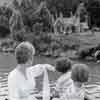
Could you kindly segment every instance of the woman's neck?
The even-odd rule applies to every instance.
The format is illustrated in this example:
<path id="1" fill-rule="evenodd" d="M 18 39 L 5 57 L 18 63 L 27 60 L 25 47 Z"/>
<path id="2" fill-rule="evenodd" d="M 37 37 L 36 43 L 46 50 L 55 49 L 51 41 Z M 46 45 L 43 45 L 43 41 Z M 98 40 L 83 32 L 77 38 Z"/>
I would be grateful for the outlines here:
<path id="1" fill-rule="evenodd" d="M 26 70 L 28 66 L 25 64 L 18 64 L 17 69 L 24 75 L 25 79 L 27 79 L 26 72 Z"/>

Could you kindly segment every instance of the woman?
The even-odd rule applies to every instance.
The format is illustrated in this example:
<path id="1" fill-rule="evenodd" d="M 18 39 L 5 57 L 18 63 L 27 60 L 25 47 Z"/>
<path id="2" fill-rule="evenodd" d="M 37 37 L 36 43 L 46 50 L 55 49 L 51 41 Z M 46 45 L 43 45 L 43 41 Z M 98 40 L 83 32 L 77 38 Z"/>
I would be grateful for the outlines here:
<path id="1" fill-rule="evenodd" d="M 12 71 L 10 73 L 8 77 L 8 88 L 9 96 L 9 100 L 36 100 L 36 97 L 34 95 L 34 91 L 36 83 L 35 81 L 35 77 L 36 77 L 42 74 L 43 73 L 44 73 L 43 90 L 43 98 L 44 100 L 46 99 L 50 99 L 50 89 L 49 84 L 47 70 L 45 69 L 53 70 L 54 68 L 47 64 L 38 64 L 34 66 L 32 66 L 33 60 L 33 58 L 35 54 L 35 49 L 32 45 L 31 43 L 27 42 L 23 42 L 17 46 L 15 50 L 15 56 L 18 64 L 17 64 L 16 68 Z"/>

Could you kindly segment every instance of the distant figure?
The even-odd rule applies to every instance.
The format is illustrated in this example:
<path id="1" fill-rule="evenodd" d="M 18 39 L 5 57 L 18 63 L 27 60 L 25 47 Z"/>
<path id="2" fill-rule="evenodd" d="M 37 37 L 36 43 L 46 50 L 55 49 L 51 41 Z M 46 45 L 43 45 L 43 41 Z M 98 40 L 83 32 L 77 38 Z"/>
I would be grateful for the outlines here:
<path id="1" fill-rule="evenodd" d="M 60 15 L 56 20 L 54 24 L 54 30 L 55 34 L 63 34 L 64 30 L 63 15 L 60 13 Z"/>
<path id="2" fill-rule="evenodd" d="M 76 17 L 78 21 L 79 19 L 79 25 L 78 25 L 80 33 L 81 32 L 85 31 L 83 30 L 88 30 L 88 23 L 87 16 L 87 12 L 84 2 L 80 2 L 79 6 L 77 8 L 76 13 Z M 77 22 L 77 21 L 76 20 L 76 22 Z"/>

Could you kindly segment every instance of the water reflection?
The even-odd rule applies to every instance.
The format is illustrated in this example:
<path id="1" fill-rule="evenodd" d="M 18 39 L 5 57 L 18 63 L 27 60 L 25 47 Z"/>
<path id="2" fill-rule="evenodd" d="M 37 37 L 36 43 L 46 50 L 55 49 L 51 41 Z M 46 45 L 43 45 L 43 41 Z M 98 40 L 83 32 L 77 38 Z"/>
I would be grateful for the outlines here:
<path id="1" fill-rule="evenodd" d="M 2 99 L 3 100 L 6 98 L 7 98 L 8 94 L 8 90 L 7 81 L 8 73 L 4 73 L 0 72 L 0 100 Z"/>

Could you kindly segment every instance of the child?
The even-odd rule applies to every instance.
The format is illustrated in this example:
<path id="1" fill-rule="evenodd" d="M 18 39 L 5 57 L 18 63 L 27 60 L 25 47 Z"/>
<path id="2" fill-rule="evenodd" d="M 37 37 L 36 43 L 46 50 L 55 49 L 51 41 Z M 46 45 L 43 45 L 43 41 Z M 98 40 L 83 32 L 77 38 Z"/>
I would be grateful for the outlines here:
<path id="1" fill-rule="evenodd" d="M 91 98 L 87 96 L 85 92 L 85 90 L 84 83 L 88 81 L 89 75 L 88 66 L 84 64 L 76 64 L 72 66 L 72 70 L 71 77 L 73 81 L 73 84 L 67 88 L 69 89 L 66 90 L 66 93 L 59 99 L 64 100 L 91 100 L 93 99 L 89 99 Z"/>
<path id="2" fill-rule="evenodd" d="M 64 58 L 56 60 L 56 70 L 62 74 L 60 77 L 57 81 L 56 86 L 56 90 L 59 94 L 59 96 L 63 96 L 61 95 L 65 92 L 66 88 L 72 84 L 71 73 L 71 61 L 67 58 Z"/>

